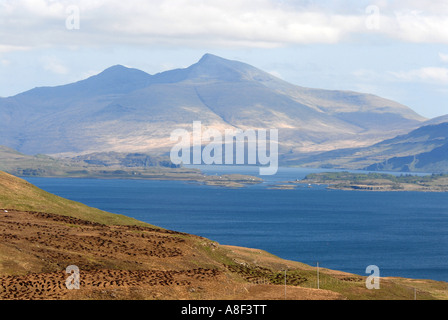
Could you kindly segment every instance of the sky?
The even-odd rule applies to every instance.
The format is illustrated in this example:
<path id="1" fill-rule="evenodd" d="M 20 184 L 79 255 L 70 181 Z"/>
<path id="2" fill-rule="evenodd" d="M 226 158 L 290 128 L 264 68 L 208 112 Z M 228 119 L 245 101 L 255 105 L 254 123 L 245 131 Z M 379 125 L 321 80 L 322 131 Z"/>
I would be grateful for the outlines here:
<path id="1" fill-rule="evenodd" d="M 359 0 L 355 1 L 267 0 L 153 0 L 0 0 L 0 97 L 12 96 L 35 87 L 61 85 L 81 80 L 98 73 L 111 66 L 119 64 L 139 69 L 152 74 L 176 68 L 185 68 L 195 63 L 207 52 L 229 59 L 245 62 L 298 86 L 336 90 L 349 90 L 374 94 L 400 102 L 427 118 L 448 114 L 448 0 Z"/>

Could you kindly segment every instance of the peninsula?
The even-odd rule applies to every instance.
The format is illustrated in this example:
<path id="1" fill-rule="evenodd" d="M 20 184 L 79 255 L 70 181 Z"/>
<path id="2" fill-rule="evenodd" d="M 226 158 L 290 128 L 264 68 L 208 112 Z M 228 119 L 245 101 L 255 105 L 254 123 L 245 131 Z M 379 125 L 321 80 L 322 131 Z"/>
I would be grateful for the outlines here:
<path id="1" fill-rule="evenodd" d="M 311 184 L 328 185 L 328 189 L 365 191 L 409 191 L 432 192 L 448 192 L 448 174 L 413 175 L 409 174 L 396 175 L 381 173 L 352 173 L 344 171 L 345 172 L 333 172 L 315 173 L 307 175 L 304 179 L 289 183 L 306 184 Z"/>
<path id="2" fill-rule="evenodd" d="M 36 155 L 27 155 L 0 145 L 0 170 L 21 177 L 84 178 L 109 179 L 134 179 L 157 180 L 172 180 L 192 182 L 207 185 L 234 188 L 240 188 L 248 185 L 261 183 L 262 179 L 255 176 L 239 174 L 207 175 L 198 169 L 188 168 L 178 165 L 173 165 L 168 157 L 159 157 L 141 153 L 121 153 L 115 152 L 90 154 L 71 158 L 58 158 L 40 154 Z"/>

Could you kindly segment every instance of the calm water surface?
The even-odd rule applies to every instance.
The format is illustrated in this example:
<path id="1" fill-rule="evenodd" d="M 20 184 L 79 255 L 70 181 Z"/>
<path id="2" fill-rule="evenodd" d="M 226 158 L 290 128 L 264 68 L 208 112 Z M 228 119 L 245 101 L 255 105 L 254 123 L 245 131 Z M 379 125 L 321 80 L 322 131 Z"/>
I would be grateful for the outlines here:
<path id="1" fill-rule="evenodd" d="M 294 190 L 272 190 L 267 187 L 273 184 L 303 178 L 306 174 L 320 170 L 281 168 L 277 175 L 265 178 L 264 184 L 240 189 L 230 189 L 173 181 L 113 180 L 85 179 L 27 178 L 28 181 L 47 191 L 106 211 L 123 214 L 165 228 L 200 235 L 227 244 L 264 249 L 283 258 L 320 266 L 364 275 L 367 265 L 378 265 L 382 276 L 397 276 L 448 281 L 448 193 L 390 192 L 362 192 L 327 190 L 324 186 L 300 187 Z M 230 171 L 225 167 L 207 167 L 202 169 L 209 174 L 221 174 Z M 258 168 L 238 168 L 239 173 L 257 174 Z"/>

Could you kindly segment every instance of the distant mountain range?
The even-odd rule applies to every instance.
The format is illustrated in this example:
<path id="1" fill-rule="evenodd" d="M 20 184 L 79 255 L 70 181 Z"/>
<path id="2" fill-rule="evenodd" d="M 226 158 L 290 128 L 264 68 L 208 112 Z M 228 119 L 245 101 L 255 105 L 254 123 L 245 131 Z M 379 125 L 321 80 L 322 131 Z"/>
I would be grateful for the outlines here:
<path id="1" fill-rule="evenodd" d="M 448 122 L 444 122 L 437 124 L 427 124 L 406 134 L 395 137 L 367 147 L 359 148 L 349 148 L 330 151 L 307 157 L 293 164 L 310 167 L 319 167 L 341 169 L 363 169 L 373 171 L 434 172 L 448 172 Z"/>
<path id="2" fill-rule="evenodd" d="M 14 149 L 26 154 L 77 155 L 111 151 L 128 153 L 141 152 L 157 155 L 168 153 L 174 143 L 170 139 L 170 134 L 174 129 L 183 128 L 191 131 L 193 121 L 202 121 L 203 128 L 228 129 L 279 129 L 280 151 L 290 161 L 314 153 L 350 147 L 362 147 L 412 131 L 427 120 L 404 105 L 372 95 L 348 91 L 334 91 L 306 88 L 293 85 L 245 63 L 227 60 L 207 53 L 198 62 L 187 68 L 168 71 L 154 75 L 118 65 L 107 69 L 100 74 L 75 83 L 54 87 L 39 87 L 9 98 L 0 98 L 0 118 L 2 122 L 0 129 L 0 144 Z"/>
<path id="3" fill-rule="evenodd" d="M 407 143 L 409 146 L 408 155 L 398 156 L 386 159 L 385 161 L 371 165 L 366 167 L 366 170 L 399 171 L 404 172 L 448 172 L 448 122 L 435 125 L 425 126 L 414 131 L 407 135 L 398 137 L 390 141 L 391 150 L 398 144 L 405 146 Z M 419 144 L 422 151 L 417 151 Z M 424 142 L 422 139 L 426 139 Z"/>
<path id="4" fill-rule="evenodd" d="M 117 65 L 85 80 L 61 86 L 36 88 L 12 97 L 0 98 L 0 144 L 29 155 L 46 154 L 55 157 L 63 156 L 82 161 L 112 161 L 115 165 L 119 161 L 147 161 L 147 156 L 167 156 L 174 142 L 170 140 L 171 131 L 181 128 L 191 131 L 193 121 L 201 121 L 203 129 L 213 128 L 222 132 L 226 129 L 279 129 L 279 159 L 282 165 L 298 165 L 329 168 L 412 171 L 421 170 L 448 171 L 446 163 L 446 132 L 444 124 L 448 123 L 448 115 L 428 120 L 402 104 L 373 95 L 354 92 L 305 88 L 288 83 L 270 74 L 244 63 L 207 54 L 189 68 L 172 70 L 152 75 L 139 70 Z M 133 154 L 145 154 L 137 160 Z"/>

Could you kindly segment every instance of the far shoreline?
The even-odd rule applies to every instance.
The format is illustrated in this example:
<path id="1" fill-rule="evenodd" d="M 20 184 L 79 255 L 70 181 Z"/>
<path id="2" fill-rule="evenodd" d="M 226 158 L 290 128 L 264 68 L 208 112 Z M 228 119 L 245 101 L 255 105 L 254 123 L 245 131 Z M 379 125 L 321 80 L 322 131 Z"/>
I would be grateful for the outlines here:
<path id="1" fill-rule="evenodd" d="M 298 167 L 288 166 L 279 167 L 276 175 L 264 176 L 258 174 L 258 166 L 236 165 L 188 165 L 178 169 L 156 168 L 147 169 L 135 168 L 115 168 L 110 170 L 79 172 L 65 172 L 58 174 L 17 175 L 23 179 L 32 178 L 60 178 L 83 179 L 126 180 L 171 181 L 183 181 L 195 184 L 226 188 L 239 189 L 252 185 L 265 184 L 266 189 L 273 190 L 295 190 L 298 185 L 310 188 L 314 185 L 325 186 L 329 190 L 376 192 L 448 192 L 448 179 L 446 185 L 435 187 L 421 186 L 405 184 L 393 185 L 388 181 L 369 181 L 363 184 L 355 183 L 349 179 L 329 180 L 317 178 L 321 175 L 335 175 L 348 174 L 357 176 L 376 175 L 383 175 L 397 178 L 405 176 L 422 177 L 435 176 L 431 173 L 382 172 L 359 170 L 349 170 Z"/>

